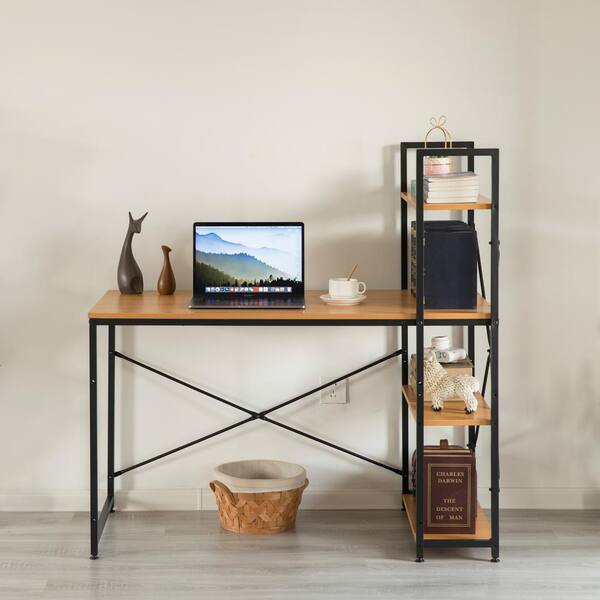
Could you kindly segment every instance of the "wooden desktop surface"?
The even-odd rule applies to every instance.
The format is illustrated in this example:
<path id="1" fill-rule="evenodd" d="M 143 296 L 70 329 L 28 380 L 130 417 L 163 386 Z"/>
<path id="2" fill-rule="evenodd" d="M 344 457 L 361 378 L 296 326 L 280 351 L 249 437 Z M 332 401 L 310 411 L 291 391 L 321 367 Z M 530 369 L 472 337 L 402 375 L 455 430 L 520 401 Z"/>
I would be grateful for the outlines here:
<path id="1" fill-rule="evenodd" d="M 109 319 L 113 320 L 140 319 L 152 320 L 156 319 L 191 320 L 201 321 L 206 320 L 274 321 L 281 320 L 408 320 L 416 319 L 416 308 L 415 299 L 408 290 L 369 290 L 365 301 L 357 306 L 335 306 L 327 305 L 318 298 L 326 291 L 309 291 L 305 293 L 306 309 L 254 309 L 250 308 L 216 309 L 189 309 L 188 305 L 192 295 L 191 291 L 177 291 L 174 295 L 160 296 L 154 291 L 148 291 L 138 295 L 122 295 L 116 290 L 108 290 L 88 313 L 88 319 Z M 485 299 L 479 297 L 478 309 L 472 310 L 426 310 L 425 315 L 426 320 L 447 319 L 465 319 L 482 320 L 491 318 L 490 306 Z"/>

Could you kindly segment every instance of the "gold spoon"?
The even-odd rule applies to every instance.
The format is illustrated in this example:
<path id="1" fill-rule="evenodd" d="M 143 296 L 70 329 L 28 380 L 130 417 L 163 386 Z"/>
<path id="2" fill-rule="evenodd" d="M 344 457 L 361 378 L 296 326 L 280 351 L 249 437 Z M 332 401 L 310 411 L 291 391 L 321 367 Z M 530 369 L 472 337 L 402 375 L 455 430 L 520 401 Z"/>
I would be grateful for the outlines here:
<path id="1" fill-rule="evenodd" d="M 356 270 L 358 266 L 358 264 L 357 262 L 354 266 L 347 279 L 349 282 L 352 277 L 352 276 Z"/>

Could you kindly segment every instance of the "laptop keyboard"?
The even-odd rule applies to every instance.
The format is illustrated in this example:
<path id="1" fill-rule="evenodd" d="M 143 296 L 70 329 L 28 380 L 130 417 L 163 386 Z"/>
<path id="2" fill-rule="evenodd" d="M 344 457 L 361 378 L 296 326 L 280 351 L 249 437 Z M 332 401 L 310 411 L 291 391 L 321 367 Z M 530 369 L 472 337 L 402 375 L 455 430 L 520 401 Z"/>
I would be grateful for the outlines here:
<path id="1" fill-rule="evenodd" d="M 199 302 L 193 303 L 204 306 L 227 307 L 270 307 L 301 306 L 303 303 L 301 298 L 251 298 L 209 298 L 205 297 Z"/>

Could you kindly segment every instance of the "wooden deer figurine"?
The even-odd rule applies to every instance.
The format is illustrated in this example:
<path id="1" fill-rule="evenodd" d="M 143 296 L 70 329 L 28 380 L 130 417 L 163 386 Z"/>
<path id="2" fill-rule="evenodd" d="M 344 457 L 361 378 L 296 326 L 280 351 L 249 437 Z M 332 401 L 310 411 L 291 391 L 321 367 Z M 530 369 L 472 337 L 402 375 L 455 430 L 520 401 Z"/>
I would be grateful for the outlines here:
<path id="1" fill-rule="evenodd" d="M 148 213 L 146 212 L 143 216 L 138 219 L 134 219 L 129 211 L 129 224 L 123 245 L 118 266 L 117 276 L 119 289 L 122 294 L 141 294 L 143 291 L 143 275 L 132 253 L 132 242 L 134 234 L 141 232 L 141 226 L 142 222 Z"/>

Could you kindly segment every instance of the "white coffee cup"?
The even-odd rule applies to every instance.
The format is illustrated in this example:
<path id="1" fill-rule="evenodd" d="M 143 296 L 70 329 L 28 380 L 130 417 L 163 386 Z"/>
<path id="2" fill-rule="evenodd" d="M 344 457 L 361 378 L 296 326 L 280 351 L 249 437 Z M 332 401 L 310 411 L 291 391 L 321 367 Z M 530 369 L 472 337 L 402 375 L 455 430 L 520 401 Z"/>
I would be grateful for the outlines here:
<path id="1" fill-rule="evenodd" d="M 364 295 L 367 289 L 365 282 L 360 282 L 356 279 L 338 278 L 334 278 L 329 280 L 329 294 L 331 298 L 355 298 L 360 295 Z"/>

